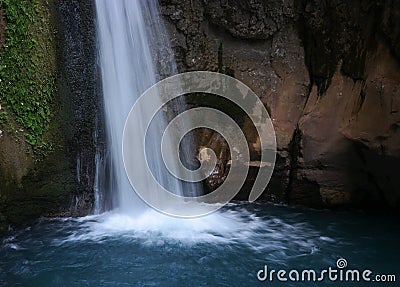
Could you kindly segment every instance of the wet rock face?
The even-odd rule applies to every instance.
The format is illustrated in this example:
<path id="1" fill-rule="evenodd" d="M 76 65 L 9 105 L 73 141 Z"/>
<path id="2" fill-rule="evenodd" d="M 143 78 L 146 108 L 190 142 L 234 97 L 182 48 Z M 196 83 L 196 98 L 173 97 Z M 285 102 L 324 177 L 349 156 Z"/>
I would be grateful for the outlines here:
<path id="1" fill-rule="evenodd" d="M 92 212 L 94 200 L 93 192 L 95 181 L 96 165 L 95 158 L 97 153 L 101 160 L 105 158 L 105 143 L 100 73 L 97 63 L 95 12 L 94 1 L 68 0 L 55 0 L 58 12 L 60 34 L 59 45 L 60 94 L 64 107 L 65 118 L 64 124 L 67 141 L 67 151 L 70 155 L 69 160 L 74 173 L 76 188 L 72 191 L 69 212 L 75 216 L 82 216 Z M 104 174 L 99 176 L 104 177 Z"/>
<path id="2" fill-rule="evenodd" d="M 340 61 L 342 61 L 341 68 L 341 72 L 354 79 L 362 79 L 364 75 L 365 64 L 365 60 L 368 50 L 375 50 L 374 35 L 377 28 L 374 19 L 378 18 L 379 10 L 373 2 L 363 1 L 352 1 L 347 3 L 343 3 L 339 1 L 306 1 L 299 7 L 300 15 L 300 30 L 306 54 L 306 64 L 311 75 L 313 83 L 317 85 L 319 94 L 323 94 L 328 87 Z"/>
<path id="3" fill-rule="evenodd" d="M 392 0 L 390 1 L 386 1 L 379 6 L 381 9 L 381 29 L 386 38 L 389 42 L 390 49 L 395 55 L 399 60 L 400 56 L 400 23 L 398 19 L 400 18 L 400 10 L 398 7 L 398 2 Z"/>
<path id="4" fill-rule="evenodd" d="M 45 2 L 50 14 L 43 14 L 51 24 L 50 32 L 56 35 L 58 45 L 48 49 L 54 49 L 47 60 L 55 65 L 51 68 L 57 71 L 57 91 L 53 94 L 54 100 L 51 107 L 52 115 L 48 130 L 44 137 L 45 142 L 52 144 L 55 149 L 33 157 L 32 146 L 23 140 L 23 131 L 11 117 L 9 126 L 2 130 L 0 134 L 0 233 L 6 230 L 8 225 L 21 225 L 29 223 L 39 216 L 73 216 L 86 215 L 92 211 L 93 201 L 93 187 L 95 175 L 95 154 L 102 150 L 101 108 L 95 44 L 94 7 L 92 1 L 73 1 L 56 0 Z M 2 7 L 0 7 L 0 52 L 4 43 L 4 31 L 6 23 Z"/>
<path id="5" fill-rule="evenodd" d="M 203 1 L 207 17 L 212 23 L 222 27 L 228 31 L 231 35 L 245 39 L 268 39 L 294 19 L 297 15 L 295 12 L 294 1 L 273 1 L 265 0 L 243 1 L 237 0 L 211 1 Z"/>
<path id="6" fill-rule="evenodd" d="M 400 204 L 399 181 L 395 166 L 400 163 L 399 100 L 400 67 L 399 63 L 400 23 L 400 7 L 393 1 L 380 2 L 372 1 L 251 1 L 228 0 L 222 1 L 192 0 L 183 1 L 161 0 L 161 6 L 169 31 L 180 71 L 199 70 L 219 71 L 233 76 L 247 84 L 260 98 L 269 110 L 276 131 L 278 152 L 274 175 L 264 196 L 270 200 L 319 207 L 356 205 L 374 208 L 380 205 L 398 208 Z M 220 183 L 224 176 L 229 155 L 225 153 L 220 157 L 222 164 L 209 181 Z M 250 131 L 252 126 L 242 121 L 241 125 L 248 137 L 249 146 L 256 145 L 257 137 Z M 208 146 L 224 144 L 217 136 L 204 145 Z M 257 152 L 252 150 L 252 160 L 257 160 Z"/>

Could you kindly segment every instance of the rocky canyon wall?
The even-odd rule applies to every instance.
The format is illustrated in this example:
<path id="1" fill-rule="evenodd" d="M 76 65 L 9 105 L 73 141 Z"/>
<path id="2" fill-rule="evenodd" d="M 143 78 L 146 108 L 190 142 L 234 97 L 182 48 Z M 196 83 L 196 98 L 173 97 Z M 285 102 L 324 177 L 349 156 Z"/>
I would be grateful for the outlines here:
<path id="1" fill-rule="evenodd" d="M 276 131 L 278 150 L 277 162 L 272 180 L 263 197 L 268 200 L 317 207 L 355 206 L 372 210 L 389 207 L 399 211 L 400 199 L 400 179 L 398 167 L 400 163 L 400 7 L 396 1 L 344 1 L 206 0 L 159 0 L 180 71 L 204 70 L 217 71 L 233 76 L 247 84 L 258 95 L 269 111 Z M 17 225 L 43 215 L 85 215 L 93 210 L 94 190 L 107 189 L 95 184 L 96 174 L 106 182 L 107 158 L 105 150 L 101 95 L 96 49 L 94 2 L 81 0 L 25 1 L 10 1 L 0 6 L 0 52 L 3 60 L 21 61 L 20 70 L 0 68 L 0 123 L 0 231 L 10 223 Z M 244 190 L 248 190 L 257 171 L 257 135 L 248 120 L 236 106 L 208 96 L 188 102 L 190 106 L 204 104 L 220 107 L 238 120 L 248 137 L 253 164 Z M 206 183 L 210 191 L 222 183 L 228 170 L 229 151 L 220 135 L 206 130 L 196 134 L 198 145 L 213 147 L 219 156 L 218 166 Z M 24 29 L 30 29 L 30 49 L 26 50 L 19 38 L 11 39 L 15 33 L 7 34 L 7 26 L 21 24 L 14 18 L 28 19 Z M 27 83 L 17 89 L 3 81 L 15 74 L 14 83 Z M 40 5 L 32 15 L 21 7 L 33 3 Z M 25 87 L 27 99 L 41 99 L 24 103 L 10 96 L 23 97 Z M 159 61 L 165 71 L 169 69 L 169 56 Z M 32 67 L 33 79 L 24 76 L 27 66 Z M 18 37 L 26 37 L 25 30 Z M 43 87 L 41 94 L 36 87 Z"/>
<path id="2" fill-rule="evenodd" d="M 23 225 L 41 216 L 77 216 L 86 215 L 93 211 L 95 181 L 96 171 L 96 154 L 100 162 L 104 157 L 104 148 L 100 83 L 97 63 L 94 4 L 89 1 L 74 1 L 11 0 L 0 3 L 0 48 L 1 58 L 0 83 L 0 234 L 6 230 L 8 225 Z"/>
<path id="3" fill-rule="evenodd" d="M 219 71 L 233 76 L 242 81 L 255 91 L 269 110 L 276 131 L 278 150 L 278 156 L 275 170 L 270 186 L 264 195 L 268 200 L 318 207 L 359 206 L 369 209 L 389 206 L 398 210 L 400 203 L 400 131 L 400 61 L 400 6 L 394 1 L 294 1 L 254 0 L 250 1 L 230 0 L 211 1 L 205 0 L 161 0 L 162 12 L 168 26 L 180 71 L 203 70 Z M 220 153 L 220 167 L 209 181 L 212 190 L 213 182 L 221 182 L 228 166 L 227 153 Z M 225 144 L 219 136 L 208 133 L 199 136 L 207 146 L 220 146 Z M 249 143 L 254 145 L 258 140 L 244 120 L 242 127 L 250 134 Z M 254 150 L 253 157 L 258 158 Z"/>

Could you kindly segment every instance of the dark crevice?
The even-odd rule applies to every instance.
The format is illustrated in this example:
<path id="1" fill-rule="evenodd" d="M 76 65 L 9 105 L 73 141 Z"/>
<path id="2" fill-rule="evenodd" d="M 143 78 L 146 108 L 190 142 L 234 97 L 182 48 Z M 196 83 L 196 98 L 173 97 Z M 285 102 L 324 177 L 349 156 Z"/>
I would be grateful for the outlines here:
<path id="1" fill-rule="evenodd" d="M 285 198 L 287 203 L 290 203 L 290 195 L 292 191 L 294 182 L 297 180 L 297 174 L 299 167 L 299 165 L 298 160 L 301 155 L 301 148 L 300 146 L 302 137 L 302 133 L 298 125 L 297 124 L 296 129 L 295 129 L 290 143 L 288 149 L 290 161 L 289 176 L 289 181 L 286 190 L 285 194 Z"/>
<path id="2" fill-rule="evenodd" d="M 372 153 L 366 145 L 360 142 L 355 141 L 353 143 L 356 154 L 360 160 L 361 164 L 362 164 L 361 169 L 365 174 L 367 181 L 364 185 L 365 187 L 357 191 L 359 192 L 354 195 L 359 198 L 352 199 L 362 205 L 376 204 L 377 206 L 380 202 L 383 205 L 384 202 L 386 202 L 385 195 L 383 190 L 375 177 L 374 173 L 368 168 L 370 162 L 373 158 Z M 370 202 L 363 202 L 368 201 Z"/>
<path id="3" fill-rule="evenodd" d="M 352 116 L 356 116 L 360 111 L 362 108 L 365 101 L 366 95 L 364 87 L 363 87 L 360 92 L 357 102 L 357 103 L 353 110 L 352 115 Z"/>
<path id="4" fill-rule="evenodd" d="M 304 111 L 307 106 L 312 90 L 313 86 L 313 82 L 312 84 L 311 80 L 307 88 L 306 100 L 305 100 L 303 108 L 303 113 L 304 115 Z"/>
<path id="5" fill-rule="evenodd" d="M 223 43 L 221 42 L 218 48 L 218 72 L 233 77 L 235 76 L 235 74 L 234 70 L 229 67 L 224 65 L 223 60 Z"/>

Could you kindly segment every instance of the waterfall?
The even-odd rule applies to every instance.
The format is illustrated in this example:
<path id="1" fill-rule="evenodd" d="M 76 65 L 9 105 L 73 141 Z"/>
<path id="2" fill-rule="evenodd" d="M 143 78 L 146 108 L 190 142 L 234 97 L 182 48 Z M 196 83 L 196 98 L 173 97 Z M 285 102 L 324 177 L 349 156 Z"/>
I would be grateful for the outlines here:
<path id="1" fill-rule="evenodd" d="M 157 82 L 159 78 L 176 73 L 176 65 L 164 26 L 160 18 L 157 0 L 96 0 L 98 39 L 106 122 L 107 136 L 107 144 L 112 161 L 110 175 L 112 179 L 111 192 L 118 194 L 118 207 L 122 213 L 139 213 L 147 208 L 134 192 L 125 173 L 121 148 L 124 124 L 131 107 L 143 92 Z M 160 153 L 161 129 L 166 126 L 165 116 L 159 115 L 148 133 L 146 140 L 146 151 L 148 155 L 149 166 L 159 183 L 175 194 L 184 195 L 184 188 L 194 189 L 189 194 L 198 194 L 197 186 L 189 187 L 170 175 L 163 164 Z M 138 166 L 137 170 L 138 174 L 145 167 Z"/>

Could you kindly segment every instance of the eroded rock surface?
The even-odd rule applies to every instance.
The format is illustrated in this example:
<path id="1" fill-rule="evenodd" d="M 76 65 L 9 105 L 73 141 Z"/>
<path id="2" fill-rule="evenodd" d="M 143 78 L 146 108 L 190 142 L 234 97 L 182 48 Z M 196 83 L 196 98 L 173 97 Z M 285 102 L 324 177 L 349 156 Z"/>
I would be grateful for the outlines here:
<path id="1" fill-rule="evenodd" d="M 399 88 L 400 78 L 399 54 L 400 32 L 400 8 L 394 0 L 381 3 L 374 1 L 274 1 L 260 0 L 248 1 L 230 0 L 218 1 L 196 0 L 179 1 L 175 0 L 161 0 L 162 11 L 171 35 L 180 71 L 199 70 L 219 71 L 233 76 L 242 81 L 255 91 L 269 110 L 276 131 L 278 150 L 276 167 L 270 186 L 264 196 L 271 200 L 319 207 L 352 205 L 375 208 L 382 205 L 398 208 L 400 204 L 399 175 L 397 167 L 400 162 L 399 104 L 400 100 Z M 251 131 L 251 127 L 244 120 L 241 125 L 250 136 L 249 145 L 255 145 L 258 139 Z M 215 136 L 219 144 L 208 142 L 206 146 L 225 144 Z M 220 165 L 216 174 L 224 175 Z M 228 157 L 220 158 L 223 163 L 228 163 Z M 214 174 L 209 183 L 216 182 Z M 251 157 L 258 158 L 254 150 Z"/>

